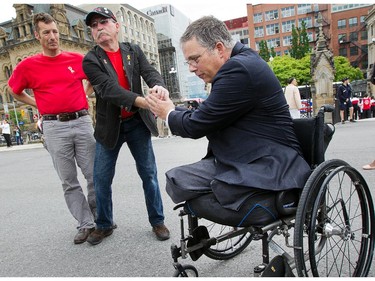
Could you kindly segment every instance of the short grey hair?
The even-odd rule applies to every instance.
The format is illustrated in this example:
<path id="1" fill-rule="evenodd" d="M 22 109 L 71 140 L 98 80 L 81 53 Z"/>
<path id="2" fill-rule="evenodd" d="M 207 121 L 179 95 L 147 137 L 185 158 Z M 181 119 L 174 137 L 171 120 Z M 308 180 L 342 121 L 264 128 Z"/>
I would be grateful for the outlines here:
<path id="1" fill-rule="evenodd" d="M 222 42 L 226 48 L 234 48 L 234 42 L 231 35 L 228 30 L 226 26 L 223 22 L 212 16 L 205 16 L 193 22 L 189 25 L 180 39 L 180 43 L 183 44 L 195 38 L 199 43 L 201 45 L 209 50 L 213 50 L 217 42 Z"/>

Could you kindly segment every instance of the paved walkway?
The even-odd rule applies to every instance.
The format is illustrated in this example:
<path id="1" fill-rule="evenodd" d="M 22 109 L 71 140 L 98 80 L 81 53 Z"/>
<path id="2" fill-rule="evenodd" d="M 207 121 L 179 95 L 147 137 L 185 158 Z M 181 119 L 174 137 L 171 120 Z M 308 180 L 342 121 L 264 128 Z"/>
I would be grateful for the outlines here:
<path id="1" fill-rule="evenodd" d="M 21 145 L 13 145 L 13 146 L 9 148 L 5 145 L 4 146 L 0 146 L 0 153 L 2 152 L 6 152 L 22 150 L 38 148 L 43 148 L 43 144 L 40 142 L 38 143 L 27 144 Z M 155 140 L 164 139 L 162 138 L 156 137 L 152 137 L 153 142 Z"/>
<path id="2" fill-rule="evenodd" d="M 9 148 L 5 145 L 0 147 L 0 153 L 3 152 L 13 151 L 18 150 L 22 150 L 38 148 L 43 148 L 43 144 L 41 143 L 31 143 L 33 144 L 16 145 L 13 146 Z"/>
<path id="3" fill-rule="evenodd" d="M 15 145 L 10 148 L 8 148 L 5 146 L 0 146 L 0 153 L 2 152 L 6 152 L 13 151 L 30 149 L 39 148 L 43 148 L 43 144 L 40 142 L 41 143 L 36 143 L 20 145 Z M 359 123 L 366 122 L 375 122 L 375 118 L 368 118 L 370 119 L 366 119 L 358 120 Z M 340 126 L 351 125 L 355 125 L 348 122 L 344 125 L 340 124 L 342 123 L 337 123 L 336 126 Z M 161 139 L 163 138 L 156 137 L 152 137 L 153 142 L 155 140 Z"/>

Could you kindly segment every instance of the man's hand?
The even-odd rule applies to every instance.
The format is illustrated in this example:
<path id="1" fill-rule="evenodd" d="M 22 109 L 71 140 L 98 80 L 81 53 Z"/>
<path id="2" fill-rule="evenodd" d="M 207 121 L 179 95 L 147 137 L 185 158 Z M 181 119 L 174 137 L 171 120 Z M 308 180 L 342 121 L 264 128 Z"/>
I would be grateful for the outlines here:
<path id="1" fill-rule="evenodd" d="M 169 98 L 169 91 L 163 87 L 161 86 L 156 85 L 151 89 L 149 89 L 149 94 L 151 94 L 157 97 L 158 99 L 163 100 L 168 100 Z"/>
<path id="2" fill-rule="evenodd" d="M 158 91 L 150 91 L 149 95 L 146 98 L 146 102 L 147 102 L 150 109 L 154 114 L 155 115 L 163 119 L 164 120 L 166 120 L 167 115 L 170 111 L 175 109 L 175 107 L 173 103 L 169 98 L 169 92 L 167 91 L 162 91 L 156 90 Z"/>

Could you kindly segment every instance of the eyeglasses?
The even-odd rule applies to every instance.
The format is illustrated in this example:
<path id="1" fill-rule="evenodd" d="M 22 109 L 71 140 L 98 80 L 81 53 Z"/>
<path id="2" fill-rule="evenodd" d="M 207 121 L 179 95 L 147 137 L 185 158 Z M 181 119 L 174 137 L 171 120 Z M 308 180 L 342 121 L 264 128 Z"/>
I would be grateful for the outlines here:
<path id="1" fill-rule="evenodd" d="M 93 29 L 97 28 L 99 23 L 102 25 L 106 25 L 111 19 L 107 18 L 103 19 L 103 18 L 96 21 L 93 21 L 90 26 Z"/>
<path id="2" fill-rule="evenodd" d="M 199 63 L 200 59 L 208 50 L 207 48 L 203 53 L 186 61 L 185 62 L 186 65 L 189 65 L 193 67 L 197 67 Z"/>

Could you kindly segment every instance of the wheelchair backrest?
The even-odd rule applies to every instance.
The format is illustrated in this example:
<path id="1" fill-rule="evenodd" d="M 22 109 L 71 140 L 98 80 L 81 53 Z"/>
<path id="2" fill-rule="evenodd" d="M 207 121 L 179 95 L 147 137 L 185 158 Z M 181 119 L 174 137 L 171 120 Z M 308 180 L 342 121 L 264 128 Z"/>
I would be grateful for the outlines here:
<path id="1" fill-rule="evenodd" d="M 297 138 L 299 140 L 304 159 L 307 161 L 311 168 L 315 168 L 317 166 L 325 160 L 324 154 L 333 135 L 334 131 L 334 127 L 324 123 L 324 114 L 325 108 L 322 108 L 316 116 L 311 118 L 307 118 L 293 119 L 294 127 Z"/>

